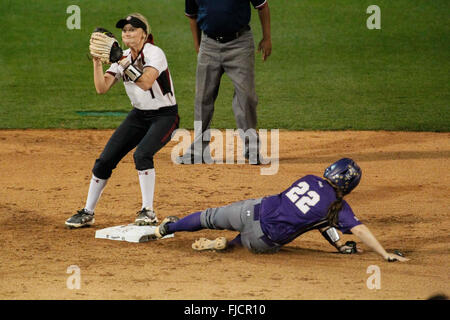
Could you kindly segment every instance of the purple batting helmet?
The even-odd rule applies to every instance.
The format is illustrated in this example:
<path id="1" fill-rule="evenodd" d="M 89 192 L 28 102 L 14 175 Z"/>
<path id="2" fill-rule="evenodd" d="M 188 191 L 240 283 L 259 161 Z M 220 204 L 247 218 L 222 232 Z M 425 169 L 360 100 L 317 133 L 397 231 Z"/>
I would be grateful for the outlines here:
<path id="1" fill-rule="evenodd" d="M 342 191 L 343 195 L 349 194 L 359 183 L 362 175 L 362 171 L 358 165 L 352 159 L 346 158 L 342 158 L 326 168 L 323 176 L 328 180 L 338 189 Z"/>

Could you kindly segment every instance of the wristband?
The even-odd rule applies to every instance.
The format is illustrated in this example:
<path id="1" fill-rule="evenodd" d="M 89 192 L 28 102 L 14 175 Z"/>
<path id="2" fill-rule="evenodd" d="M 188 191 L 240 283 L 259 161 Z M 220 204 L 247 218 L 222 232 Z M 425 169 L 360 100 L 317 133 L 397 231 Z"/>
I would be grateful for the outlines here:
<path id="1" fill-rule="evenodd" d="M 129 66 L 124 70 L 124 74 L 128 76 L 128 77 L 131 81 L 135 82 L 142 76 L 142 72 L 141 72 L 136 68 L 132 65 Z"/>
<path id="2" fill-rule="evenodd" d="M 340 240 L 340 239 L 339 235 L 337 231 L 334 227 L 330 227 L 328 228 L 322 232 L 321 231 L 322 236 L 332 245 L 335 246 L 336 242 Z"/>

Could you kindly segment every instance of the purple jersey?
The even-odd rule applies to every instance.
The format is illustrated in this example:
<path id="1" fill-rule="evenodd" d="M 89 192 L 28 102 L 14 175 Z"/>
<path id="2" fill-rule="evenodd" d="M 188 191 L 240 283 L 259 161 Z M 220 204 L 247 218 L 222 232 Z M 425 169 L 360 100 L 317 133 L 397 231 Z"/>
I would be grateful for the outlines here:
<path id="1" fill-rule="evenodd" d="M 263 232 L 273 241 L 280 244 L 285 244 L 295 239 L 296 235 L 304 228 L 325 218 L 327 214 L 329 206 L 336 200 L 336 193 L 329 183 L 325 180 L 319 177 L 312 175 L 307 175 L 298 180 L 289 188 L 280 194 L 266 197 L 262 200 L 260 210 L 260 221 Z M 344 199 L 342 209 L 339 213 L 338 229 L 344 233 L 351 233 L 350 229 L 357 225 L 361 224 L 354 214 L 348 203 Z"/>

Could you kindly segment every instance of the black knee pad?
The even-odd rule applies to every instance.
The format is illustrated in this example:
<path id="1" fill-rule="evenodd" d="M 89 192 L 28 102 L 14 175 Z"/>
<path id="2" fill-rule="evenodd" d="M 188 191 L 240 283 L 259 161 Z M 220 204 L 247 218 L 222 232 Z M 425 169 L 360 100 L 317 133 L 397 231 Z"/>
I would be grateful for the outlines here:
<path id="1" fill-rule="evenodd" d="M 135 164 L 136 170 L 144 170 L 153 169 L 154 167 L 153 155 L 149 156 L 144 154 L 144 153 L 136 151 L 133 155 L 134 160 Z"/>
<path id="2" fill-rule="evenodd" d="M 96 159 L 92 172 L 97 178 L 104 179 L 104 180 L 109 179 L 112 173 L 112 171 L 114 167 L 110 162 L 104 159 L 100 158 Z"/>
<path id="3" fill-rule="evenodd" d="M 213 220 L 212 209 L 210 208 L 208 208 L 201 213 L 201 221 L 202 227 L 209 229 L 216 229 L 215 224 L 214 226 Z"/>

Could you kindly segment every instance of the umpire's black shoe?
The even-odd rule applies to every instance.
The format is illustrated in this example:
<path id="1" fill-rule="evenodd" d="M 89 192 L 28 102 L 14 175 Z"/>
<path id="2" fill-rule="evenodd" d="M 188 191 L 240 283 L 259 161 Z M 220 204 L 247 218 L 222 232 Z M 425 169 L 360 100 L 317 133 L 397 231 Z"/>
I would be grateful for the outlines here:
<path id="1" fill-rule="evenodd" d="M 163 238 L 165 236 L 169 234 L 170 234 L 167 227 L 168 225 L 168 224 L 176 222 L 181 219 L 175 216 L 168 216 L 170 217 L 166 217 L 162 222 L 155 230 L 155 235 L 157 239 Z"/>
<path id="2" fill-rule="evenodd" d="M 69 228 L 77 228 L 89 226 L 94 224 L 95 220 L 94 215 L 94 213 L 89 213 L 86 209 L 82 209 L 77 211 L 77 213 L 68 219 L 66 220 L 65 225 Z"/>

